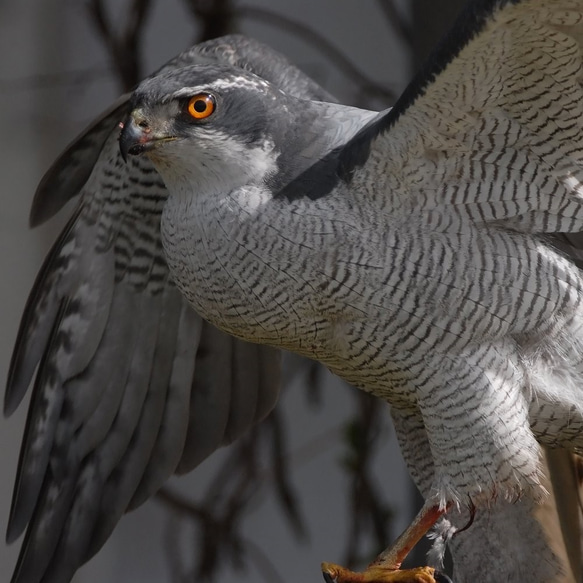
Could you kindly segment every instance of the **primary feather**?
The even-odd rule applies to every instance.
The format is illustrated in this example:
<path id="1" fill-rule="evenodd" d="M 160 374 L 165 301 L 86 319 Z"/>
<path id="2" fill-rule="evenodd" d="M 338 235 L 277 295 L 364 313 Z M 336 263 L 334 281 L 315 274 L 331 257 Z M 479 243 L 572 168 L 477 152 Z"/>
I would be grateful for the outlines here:
<path id="1" fill-rule="evenodd" d="M 13 581 L 21 583 L 68 581 L 78 567 L 99 550 L 124 512 L 145 502 L 172 473 L 189 471 L 216 449 L 232 441 L 267 414 L 275 404 L 279 389 L 279 353 L 269 348 L 247 344 L 224 334 L 207 324 L 188 306 L 169 276 L 160 240 L 160 216 L 168 194 L 162 181 L 147 159 L 122 162 L 118 148 L 118 125 L 128 108 L 128 96 L 124 96 L 69 146 L 40 183 L 30 215 L 33 226 L 49 218 L 71 198 L 80 196 L 76 211 L 46 259 L 26 305 L 11 363 L 5 397 L 5 413 L 10 414 L 19 404 L 38 366 L 19 464 L 6 540 L 12 542 L 28 527 Z M 305 92 L 318 99 L 328 95 L 279 55 L 260 44 L 238 35 L 200 44 L 171 61 L 162 71 L 198 62 L 225 62 L 256 70 L 287 90 Z"/>

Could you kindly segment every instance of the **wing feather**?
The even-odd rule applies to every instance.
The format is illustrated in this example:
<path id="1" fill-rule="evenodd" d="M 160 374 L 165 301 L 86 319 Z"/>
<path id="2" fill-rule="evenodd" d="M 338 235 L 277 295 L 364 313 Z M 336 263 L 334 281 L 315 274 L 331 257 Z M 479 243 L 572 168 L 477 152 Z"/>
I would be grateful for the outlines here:
<path id="1" fill-rule="evenodd" d="M 126 166 L 118 154 L 116 125 L 128 106 L 125 95 L 74 141 L 53 165 L 37 189 L 31 215 L 33 226 L 47 220 L 71 199 L 80 194 L 74 214 L 45 261 L 28 300 L 12 358 L 5 398 L 5 413 L 10 414 L 19 405 L 38 367 L 20 458 L 7 534 L 10 543 L 27 528 L 12 583 L 67 583 L 77 568 L 101 548 L 123 513 L 143 503 L 175 472 L 190 471 L 219 446 L 230 442 L 272 410 L 279 392 L 279 352 L 265 347 L 252 346 L 225 335 L 203 321 L 187 304 L 170 280 L 159 233 L 160 216 L 168 192 L 148 160 L 133 159 Z M 170 67 L 217 60 L 249 68 L 298 96 L 331 99 L 323 90 L 267 47 L 238 35 L 208 42 L 182 54 Z"/>
<path id="2" fill-rule="evenodd" d="M 32 204 L 29 222 L 32 227 L 40 225 L 51 218 L 71 199 L 77 196 L 91 174 L 102 147 L 116 125 L 124 117 L 129 100 L 129 93 L 122 96 L 100 116 L 85 129 L 62 153 L 47 172 L 39 184 Z"/>
<path id="3" fill-rule="evenodd" d="M 378 186 L 390 195 L 383 200 L 384 208 L 396 221 L 409 220 L 435 228 L 434 218 L 450 213 L 474 222 L 502 225 L 510 229 L 533 233 L 576 232 L 583 230 L 583 61 L 582 57 L 583 7 L 581 0 L 557 0 L 551 3 L 541 0 L 503 1 L 486 0 L 470 3 L 427 67 L 411 85 L 393 109 L 367 128 L 348 145 L 342 155 L 345 176 L 349 176 L 354 188 L 366 188 L 372 173 L 379 181 Z"/>
<path id="4" fill-rule="evenodd" d="M 149 379 L 149 384 L 140 419 L 123 457 L 108 477 L 103 490 L 99 512 L 94 529 L 90 546 L 88 547 L 86 560 L 95 554 L 106 541 L 120 518 L 127 510 L 133 496 L 145 474 L 155 446 L 165 414 L 166 398 L 172 370 L 173 356 L 176 347 L 181 313 L 180 306 L 173 296 L 178 292 L 174 289 L 167 289 L 164 295 L 159 325 L 164 334 L 159 334 L 156 340 Z M 196 348 L 196 329 L 193 344 Z M 162 326 L 162 322 L 170 324 Z"/>
<path id="5" fill-rule="evenodd" d="M 58 285 L 61 275 L 69 270 L 69 254 L 67 248 L 70 241 L 70 232 L 77 216 L 73 216 L 48 255 L 36 279 L 26 304 L 14 348 L 9 368 L 6 391 L 4 397 L 4 413 L 8 416 L 14 412 L 24 397 L 37 365 L 41 359 L 48 343 L 57 313 L 60 305 Z"/>
<path id="6" fill-rule="evenodd" d="M 189 420 L 189 402 L 200 389 L 193 379 L 195 369 L 196 355 L 202 341 L 201 329 L 202 321 L 184 302 L 178 331 L 175 355 L 166 396 L 164 413 L 153 452 L 145 469 L 139 485 L 128 506 L 128 511 L 140 505 L 159 489 L 169 476 L 175 472 L 185 445 Z M 221 384 L 222 376 L 217 369 L 212 378 L 213 388 L 218 394 L 228 389 Z M 196 344 L 184 332 L 185 327 L 191 327 L 196 330 Z M 222 345 L 217 347 L 217 358 L 226 347 Z M 187 377 L 191 382 L 186 385 L 180 381 Z"/>
<path id="7" fill-rule="evenodd" d="M 231 403 L 233 375 L 232 365 L 234 340 L 210 325 L 204 322 L 204 331 L 196 357 L 195 380 L 197 391 L 193 392 L 190 403 L 190 417 L 188 429 L 187 446 L 182 453 L 179 468 L 179 472 L 188 471 L 195 467 L 213 451 L 220 447 L 227 427 Z M 214 387 L 215 383 L 223 387 L 223 391 L 216 391 Z"/>
<path id="8" fill-rule="evenodd" d="M 51 332 L 47 350 L 40 365 L 40 371 L 37 376 L 27 417 L 24 439 L 21 448 L 6 537 L 9 544 L 19 537 L 31 519 L 42 484 L 47 466 L 58 417 L 60 413 L 64 396 L 61 387 L 61 380 L 49 355 L 54 354 L 54 346 L 57 341 L 57 331 L 65 309 L 64 301 L 55 319 L 55 325 Z"/>

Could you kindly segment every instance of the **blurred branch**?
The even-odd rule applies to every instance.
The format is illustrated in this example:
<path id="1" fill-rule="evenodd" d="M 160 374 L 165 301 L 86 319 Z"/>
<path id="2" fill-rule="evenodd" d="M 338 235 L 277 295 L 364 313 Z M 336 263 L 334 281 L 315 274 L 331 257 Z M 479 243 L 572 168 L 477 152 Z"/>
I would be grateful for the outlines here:
<path id="1" fill-rule="evenodd" d="M 269 558 L 258 545 L 249 540 L 245 540 L 247 551 L 254 562 L 258 570 L 262 575 L 267 583 L 285 583 L 286 580 L 280 575 L 272 561 Z"/>
<path id="2" fill-rule="evenodd" d="M 127 91 L 137 84 L 143 77 L 141 62 L 141 42 L 148 14 L 152 5 L 152 0 L 132 0 L 127 11 L 126 21 L 120 32 L 116 31 L 106 11 L 103 0 L 89 0 L 88 9 L 92 21 L 103 40 L 105 48 L 109 52 L 111 60 L 121 82 L 123 90 Z"/>
<path id="3" fill-rule="evenodd" d="M 310 27 L 300 22 L 265 9 L 247 6 L 243 6 L 235 9 L 234 14 L 240 18 L 247 18 L 260 21 L 283 30 L 289 33 L 294 34 L 313 46 L 325 56 L 347 77 L 364 90 L 373 95 L 388 102 L 395 102 L 396 96 L 393 91 L 363 74 L 341 51 L 316 31 Z"/>
<path id="4" fill-rule="evenodd" d="M 232 0 L 186 0 L 186 4 L 197 21 L 202 25 L 203 31 L 198 40 L 202 41 L 233 32 L 235 20 L 246 18 L 262 22 L 294 34 L 313 46 L 323 54 L 349 78 L 365 90 L 386 101 L 394 101 L 395 97 L 393 92 L 364 75 L 342 52 L 315 30 L 300 22 L 281 15 L 271 10 L 249 6 L 234 7 Z"/>
<path id="5" fill-rule="evenodd" d="M 156 493 L 156 498 L 171 510 L 181 515 L 188 515 L 191 519 L 205 521 L 208 517 L 208 513 L 203 506 L 199 505 L 194 501 L 189 498 L 184 497 L 172 491 L 168 487 L 164 487 Z"/>
<path id="6" fill-rule="evenodd" d="M 287 515 L 288 519 L 296 534 L 300 538 L 304 538 L 307 534 L 304 521 L 301 515 L 297 501 L 297 497 L 293 488 L 290 473 L 290 465 L 288 457 L 285 453 L 287 450 L 287 436 L 277 406 L 265 421 L 268 425 L 272 433 L 271 446 L 271 464 L 275 481 L 275 489 L 278 500 Z"/>
<path id="7" fill-rule="evenodd" d="M 384 13 L 389 23 L 393 29 L 399 36 L 403 42 L 405 42 L 409 50 L 412 48 L 414 39 L 413 30 L 409 23 L 404 19 L 395 5 L 394 0 L 377 0 L 380 8 Z"/>
<path id="8" fill-rule="evenodd" d="M 235 492 L 226 497 L 219 496 L 210 502 L 207 497 L 200 503 L 177 494 L 166 487 L 159 491 L 156 498 L 172 511 L 177 518 L 191 520 L 198 533 L 197 544 L 193 545 L 196 562 L 193 573 L 186 579 L 193 580 L 211 580 L 223 563 L 230 561 L 241 568 L 242 558 L 245 552 L 245 544 L 240 533 L 240 522 L 250 499 L 254 494 L 253 489 L 247 481 L 247 487 L 237 488 Z M 175 546 L 170 543 L 167 547 L 172 550 L 171 562 L 175 571 L 183 573 L 188 569 L 179 566 L 183 561 L 179 553 L 175 553 Z M 173 528 L 168 531 L 170 535 L 177 529 Z"/>
<path id="9" fill-rule="evenodd" d="M 270 487 L 281 503 L 288 520 L 296 534 L 301 536 L 305 535 L 305 525 L 299 513 L 290 475 L 292 468 L 311 460 L 338 441 L 339 425 L 327 430 L 292 452 L 288 452 L 282 440 L 286 434 L 278 414 L 272 413 L 265 422 L 253 431 L 253 435 L 234 445 L 207 489 L 207 493 L 198 502 L 175 493 L 166 487 L 157 494 L 157 499 L 183 519 L 191 520 L 199 533 L 196 546 L 197 566 L 192 574 L 175 579 L 188 581 L 212 578 L 227 559 L 241 566 L 245 557 L 252 559 L 267 581 L 277 580 L 269 571 L 275 568 L 266 556 L 260 557 L 253 549 L 253 543 L 241 535 L 239 529 L 246 511 L 255 504 L 260 504 L 266 499 L 263 488 Z M 349 490 L 347 494 L 350 522 L 344 561 L 350 567 L 360 566 L 388 544 L 392 514 L 372 476 L 373 453 L 384 426 L 386 409 L 374 398 L 360 391 L 354 393 L 358 411 L 345 428 L 347 452 L 342 461 L 350 478 Z M 260 449 L 267 444 L 272 448 L 268 466 L 258 467 Z M 176 545 L 169 543 L 174 574 L 179 571 L 176 558 Z M 367 543 L 372 532 L 374 544 Z"/>
<path id="10" fill-rule="evenodd" d="M 390 528 L 392 513 L 376 486 L 371 473 L 373 453 L 383 427 L 384 415 L 388 414 L 387 408 L 380 406 L 377 398 L 359 391 L 354 395 L 359 411 L 348 425 L 346 431 L 346 442 L 348 446 L 348 453 L 344 460 L 344 465 L 351 479 L 348 497 L 351 507 L 349 532 L 346 548 L 344 562 L 348 567 L 354 568 L 370 562 L 376 554 L 386 547 L 390 539 Z M 362 540 L 372 533 L 374 542 L 373 546 L 364 551 L 364 557 L 360 551 Z"/>
<path id="11" fill-rule="evenodd" d="M 201 576 L 197 573 L 188 573 L 189 569 L 184 564 L 184 557 L 180 554 L 181 538 L 184 534 L 183 522 L 184 516 L 183 511 L 187 512 L 192 509 L 189 501 L 174 494 L 166 492 L 160 497 L 167 503 L 169 508 L 173 510 L 173 514 L 167 524 L 166 533 L 164 537 L 166 552 L 169 558 L 169 567 L 171 572 L 170 581 L 189 583 L 194 580 L 201 581 Z M 281 576 L 276 567 L 267 554 L 250 539 L 241 539 L 242 546 L 246 555 L 254 564 L 257 570 L 267 583 L 284 583 L 285 579 Z M 214 573 L 209 573 L 205 578 L 212 581 Z M 199 516 L 198 510 L 194 508 L 194 515 Z"/>
<path id="12" fill-rule="evenodd" d="M 269 418 L 231 446 L 229 453 L 199 501 L 180 496 L 166 487 L 158 491 L 157 498 L 176 515 L 191 521 L 199 534 L 195 547 L 196 565 L 188 580 L 211 580 L 228 559 L 241 569 L 244 564 L 244 558 L 251 555 L 258 569 L 262 571 L 268 580 L 274 580 L 273 573 L 275 569 L 250 541 L 242 537 L 240 529 L 245 514 L 255 501 L 259 503 L 266 498 L 261 495 L 266 485 L 271 485 L 296 535 L 300 536 L 305 533 L 305 525 L 298 508 L 288 466 L 289 459 L 285 439 L 286 432 L 281 417 L 273 411 Z M 270 450 L 270 466 L 268 471 L 260 469 L 263 452 L 267 446 Z M 175 547 L 171 544 L 166 544 L 171 551 L 174 574 L 186 571 L 177 565 Z"/>
<path id="13" fill-rule="evenodd" d="M 201 25 L 202 31 L 197 42 L 201 42 L 225 35 L 233 32 L 235 16 L 233 8 L 232 0 L 186 0 L 185 3 L 194 17 L 196 22 Z"/>

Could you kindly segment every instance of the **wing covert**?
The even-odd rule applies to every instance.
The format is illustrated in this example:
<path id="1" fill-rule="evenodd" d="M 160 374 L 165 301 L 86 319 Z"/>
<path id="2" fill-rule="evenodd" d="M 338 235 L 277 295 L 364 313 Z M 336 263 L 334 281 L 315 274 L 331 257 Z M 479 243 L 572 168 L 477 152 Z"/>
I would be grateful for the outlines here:
<path id="1" fill-rule="evenodd" d="M 388 193 L 378 201 L 387 213 L 398 220 L 413 220 L 431 230 L 448 229 L 452 224 L 443 216 L 458 217 L 478 223 L 498 224 L 513 230 L 536 233 L 575 232 L 583 230 L 583 92 L 582 85 L 583 1 L 563 0 L 550 3 L 542 0 L 490 1 L 470 3 L 426 68 L 411 85 L 392 110 L 366 129 L 345 148 L 342 157 L 345 168 L 344 176 L 353 186 L 367 188 L 374 176 L 378 192 Z"/>

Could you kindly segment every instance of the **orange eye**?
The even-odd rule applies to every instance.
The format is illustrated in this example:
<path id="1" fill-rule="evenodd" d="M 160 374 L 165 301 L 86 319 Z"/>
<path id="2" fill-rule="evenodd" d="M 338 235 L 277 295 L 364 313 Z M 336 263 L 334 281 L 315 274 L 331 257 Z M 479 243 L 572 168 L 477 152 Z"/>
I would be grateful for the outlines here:
<path id="1" fill-rule="evenodd" d="M 190 98 L 187 109 L 190 115 L 196 119 L 203 119 L 208 117 L 215 111 L 215 99 L 211 94 L 201 93 Z"/>

